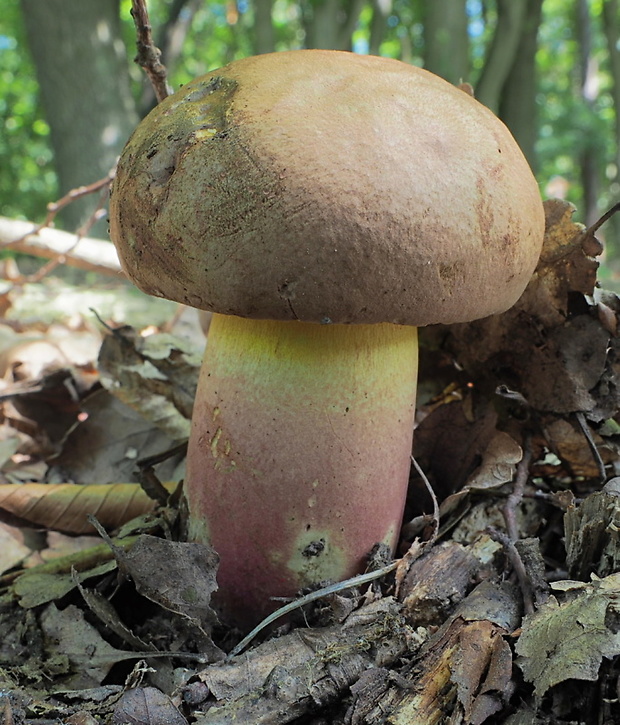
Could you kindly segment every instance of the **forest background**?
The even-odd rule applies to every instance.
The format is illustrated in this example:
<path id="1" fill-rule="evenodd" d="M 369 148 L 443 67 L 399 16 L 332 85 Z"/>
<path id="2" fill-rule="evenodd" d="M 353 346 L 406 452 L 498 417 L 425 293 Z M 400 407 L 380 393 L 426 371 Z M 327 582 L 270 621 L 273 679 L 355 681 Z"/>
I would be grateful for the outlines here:
<path id="1" fill-rule="evenodd" d="M 577 219 L 589 225 L 620 198 L 620 12 L 618 0 L 209 0 L 151 0 L 149 7 L 156 43 L 162 50 L 172 89 L 236 58 L 269 51 L 305 47 L 337 48 L 398 58 L 433 71 L 453 83 L 468 82 L 474 87 L 476 97 L 500 116 L 512 130 L 537 175 L 543 197 L 567 198 L 577 206 Z M 144 72 L 132 62 L 136 50 L 130 0 L 4 0 L 0 26 L 0 215 L 42 222 L 46 204 L 74 188 L 106 176 L 136 123 L 156 102 Z M 602 278 L 611 287 L 620 285 L 620 220 L 614 218 L 604 229 L 607 252 Z M 94 206 L 93 199 L 67 208 L 56 224 L 74 230 Z M 102 219 L 90 234 L 106 238 L 106 226 Z"/>

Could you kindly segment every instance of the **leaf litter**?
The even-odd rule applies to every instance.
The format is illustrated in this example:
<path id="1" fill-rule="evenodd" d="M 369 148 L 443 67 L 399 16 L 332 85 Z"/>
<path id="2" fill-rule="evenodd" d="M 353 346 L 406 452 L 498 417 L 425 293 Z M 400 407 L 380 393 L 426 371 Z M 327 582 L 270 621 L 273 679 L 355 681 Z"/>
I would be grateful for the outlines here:
<path id="1" fill-rule="evenodd" d="M 209 602 L 216 585 L 217 557 L 209 548 L 183 542 L 177 487 L 183 476 L 182 440 L 187 436 L 203 338 L 183 339 L 94 322 L 20 329 L 13 323 L 0 326 L 0 706 L 5 722 L 281 723 L 359 725 L 418 723 L 618 722 L 620 554 L 620 412 L 618 296 L 596 287 L 597 257 L 603 249 L 592 233 L 572 221 L 573 208 L 563 201 L 546 201 L 547 231 L 540 263 L 522 299 L 505 314 L 464 325 L 438 326 L 421 331 L 420 401 L 413 453 L 440 504 L 439 536 L 421 555 L 420 539 L 432 539 L 434 503 L 420 475 L 413 470 L 397 570 L 377 581 L 322 596 L 260 634 L 245 653 L 227 657 L 242 635 L 219 624 Z M 139 464 L 144 458 L 165 486 L 151 499 Z"/>

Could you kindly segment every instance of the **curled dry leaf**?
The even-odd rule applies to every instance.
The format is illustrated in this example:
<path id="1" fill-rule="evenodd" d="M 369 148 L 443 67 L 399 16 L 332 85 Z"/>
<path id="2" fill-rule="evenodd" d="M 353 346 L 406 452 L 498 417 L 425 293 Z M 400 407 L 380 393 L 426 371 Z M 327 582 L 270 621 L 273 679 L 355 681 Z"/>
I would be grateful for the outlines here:
<path id="1" fill-rule="evenodd" d="M 193 350 L 178 339 L 166 334 L 157 334 L 142 338 L 132 328 L 124 327 L 105 337 L 99 355 L 100 380 L 106 389 L 165 433 L 173 441 L 185 440 L 189 435 L 191 413 L 196 390 L 201 356 L 201 351 Z"/>
<path id="2" fill-rule="evenodd" d="M 552 597 L 534 614 L 525 617 L 522 626 L 522 632 L 516 644 L 516 651 L 520 656 L 518 663 L 526 680 L 534 684 L 536 694 L 541 697 L 552 687 L 568 679 L 596 681 L 602 659 L 620 656 L 620 634 L 614 624 L 620 614 L 620 574 L 614 574 L 587 584 L 576 582 L 557 582 L 552 588 L 568 591 L 562 602 Z"/>
<path id="3" fill-rule="evenodd" d="M 550 448 L 562 461 L 574 476 L 579 476 L 590 479 L 600 478 L 600 469 L 593 457 L 584 435 L 575 418 L 569 418 L 550 415 L 545 415 L 542 421 L 544 434 Z M 601 454 L 606 453 L 601 445 L 602 441 L 601 437 L 593 430 L 591 434 Z"/>
<path id="4" fill-rule="evenodd" d="M 522 449 L 510 435 L 498 430 L 488 444 L 482 458 L 481 464 L 466 482 L 466 486 L 471 489 L 485 489 L 497 487 L 512 480 L 516 469 L 516 465 L 521 461 L 523 454 Z"/>
<path id="5" fill-rule="evenodd" d="M 211 595 L 217 589 L 216 575 L 219 558 L 212 548 L 204 544 L 175 542 L 148 535 L 141 535 L 129 551 L 113 547 L 121 572 L 134 581 L 136 588 L 143 596 L 165 608 L 189 619 L 207 629 L 218 620 L 210 605 Z"/>
<path id="6" fill-rule="evenodd" d="M 138 516 L 153 510 L 155 505 L 138 484 L 124 483 L 104 485 L 44 484 L 29 483 L 0 485 L 0 516 L 8 514 L 29 525 L 75 534 L 94 533 L 93 526 L 86 520 L 89 514 L 93 514 L 106 529 L 115 528 Z M 172 492 L 176 484 L 167 483 L 168 489 Z"/>
<path id="7" fill-rule="evenodd" d="M 617 355 L 610 355 L 610 339 L 609 324 L 601 324 L 592 301 L 598 264 L 593 257 L 601 252 L 602 246 L 579 225 L 572 221 L 573 206 L 565 202 L 553 200 L 545 203 L 547 226 L 542 255 L 534 275 L 519 301 L 509 311 L 476 322 L 452 326 L 447 329 L 444 344 L 463 367 L 477 379 L 496 385 L 503 383 L 518 391 L 534 410 L 563 414 L 580 411 L 587 414 L 594 420 L 600 420 L 614 413 L 620 403 L 620 392 L 609 372 Z"/>

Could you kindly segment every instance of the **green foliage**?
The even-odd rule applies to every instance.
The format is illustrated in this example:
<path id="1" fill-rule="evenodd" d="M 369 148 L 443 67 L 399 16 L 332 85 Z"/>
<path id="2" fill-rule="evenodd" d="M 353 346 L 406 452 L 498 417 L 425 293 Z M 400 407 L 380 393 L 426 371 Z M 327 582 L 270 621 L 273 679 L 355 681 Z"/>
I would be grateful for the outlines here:
<path id="1" fill-rule="evenodd" d="M 546 0 L 543 9 L 544 14 L 539 33 L 539 50 L 537 56 L 539 75 L 539 93 L 537 98 L 540 117 L 539 137 L 537 151 L 540 164 L 540 179 L 547 194 L 564 185 L 568 199 L 580 207 L 583 193 L 581 174 L 584 153 L 593 155 L 601 175 L 599 201 L 601 211 L 612 204 L 605 176 L 606 166 L 614 157 L 615 143 L 613 125 L 615 112 L 610 94 L 611 79 L 607 65 L 607 51 L 601 25 L 601 2 L 592 3 L 591 10 L 594 29 L 590 61 L 593 65 L 590 93 L 591 100 L 585 98 L 581 86 L 579 48 L 576 32 L 576 19 L 562 0 Z"/>
<path id="2" fill-rule="evenodd" d="M 49 136 L 49 129 L 38 99 L 38 86 L 26 44 L 21 19 L 18 0 L 4 0 L 0 21 L 0 87 L 4 90 L 0 96 L 0 170 L 0 214 L 7 216 L 40 219 L 47 203 L 56 197 L 57 185 Z"/>

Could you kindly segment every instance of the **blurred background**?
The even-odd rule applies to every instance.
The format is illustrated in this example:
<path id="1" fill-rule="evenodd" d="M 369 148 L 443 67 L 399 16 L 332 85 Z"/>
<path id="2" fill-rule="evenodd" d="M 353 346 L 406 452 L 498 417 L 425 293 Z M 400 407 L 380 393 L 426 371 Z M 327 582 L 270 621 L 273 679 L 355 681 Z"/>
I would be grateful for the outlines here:
<path id="1" fill-rule="evenodd" d="M 151 0 L 148 4 L 156 44 L 162 51 L 172 88 L 236 58 L 259 53 L 306 47 L 337 48 L 392 57 L 427 68 L 454 83 L 470 82 L 477 98 L 499 115 L 512 130 L 536 173 L 543 196 L 566 198 L 577 206 L 577 219 L 589 225 L 620 198 L 620 12 L 618 0 Z M 0 28 L 0 215 L 42 222 L 47 204 L 76 186 L 93 183 L 107 174 L 135 125 L 156 103 L 145 73 L 135 63 L 135 33 L 128 0 L 3 0 Z M 620 288 L 620 218 L 615 217 L 603 227 L 606 252 L 602 278 L 607 287 Z M 55 225 L 74 230 L 92 210 L 97 201 L 88 199 L 65 208 Z M 103 218 L 89 234 L 105 239 L 106 226 Z"/>

